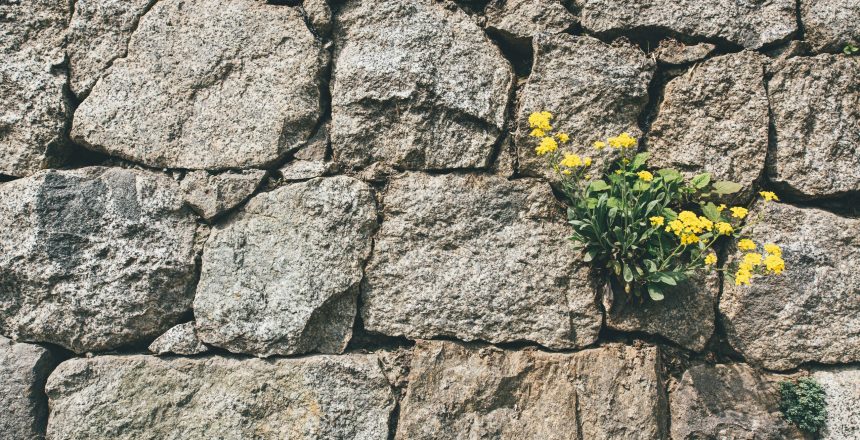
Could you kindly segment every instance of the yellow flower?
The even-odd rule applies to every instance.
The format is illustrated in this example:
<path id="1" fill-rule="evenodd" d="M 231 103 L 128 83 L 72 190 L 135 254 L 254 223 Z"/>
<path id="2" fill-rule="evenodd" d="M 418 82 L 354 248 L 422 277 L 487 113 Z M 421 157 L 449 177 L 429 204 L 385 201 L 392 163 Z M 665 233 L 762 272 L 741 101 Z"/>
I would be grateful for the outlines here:
<path id="1" fill-rule="evenodd" d="M 742 239 L 738 241 L 738 248 L 742 250 L 753 250 L 757 249 L 755 244 L 752 240 L 748 239 Z"/>
<path id="2" fill-rule="evenodd" d="M 568 176 L 572 174 L 572 171 L 568 169 L 561 171 L 563 175 L 568 175 Z"/>
<path id="3" fill-rule="evenodd" d="M 681 237 L 681 243 L 682 245 L 686 245 L 693 244 L 699 242 L 699 238 L 697 235 L 693 234 L 686 234 Z"/>
<path id="4" fill-rule="evenodd" d="M 759 194 L 763 197 L 766 202 L 773 201 L 779 201 L 779 199 L 775 193 L 773 192 L 765 191 L 761 191 Z"/>
<path id="5" fill-rule="evenodd" d="M 595 141 L 593 145 L 594 148 L 599 150 L 604 148 L 606 147 L 606 143 L 602 141 Z"/>
<path id="6" fill-rule="evenodd" d="M 744 284 L 749 286 L 752 275 L 751 271 L 745 266 L 741 266 L 738 270 L 735 276 L 735 285 L 739 286 Z"/>
<path id="7" fill-rule="evenodd" d="M 558 146 L 557 142 L 551 137 L 543 137 L 539 145 L 535 150 L 538 155 L 542 155 L 557 150 Z"/>
<path id="8" fill-rule="evenodd" d="M 780 247 L 779 246 L 772 243 L 769 243 L 764 245 L 764 249 L 768 254 L 773 255 L 780 257 L 782 256 L 782 251 Z"/>
<path id="9" fill-rule="evenodd" d="M 762 255 L 758 253 L 746 253 L 742 262 L 746 265 L 753 267 L 757 266 L 761 264 L 763 259 Z"/>
<path id="10" fill-rule="evenodd" d="M 705 257 L 704 262 L 707 265 L 713 265 L 717 263 L 717 258 L 716 254 L 712 252 L 713 253 L 711 253 Z"/>
<path id="11" fill-rule="evenodd" d="M 565 167 L 570 168 L 578 167 L 584 165 L 579 155 L 569 153 L 565 153 L 564 159 L 558 164 Z"/>
<path id="12" fill-rule="evenodd" d="M 610 137 L 608 140 L 610 146 L 614 148 L 630 148 L 636 145 L 636 138 L 632 137 L 629 133 L 625 132 L 616 137 Z"/>
<path id="13" fill-rule="evenodd" d="M 538 138 L 542 138 L 546 135 L 545 131 L 539 128 L 535 128 L 530 132 L 530 136 Z"/>
<path id="14" fill-rule="evenodd" d="M 781 274 L 785 267 L 785 262 L 780 256 L 775 254 L 772 254 L 765 257 L 764 262 L 767 270 L 775 274 Z"/>
<path id="15" fill-rule="evenodd" d="M 535 112 L 530 115 L 528 120 L 531 128 L 537 128 L 546 131 L 553 129 L 550 124 L 550 121 L 553 117 L 551 113 L 546 111 L 540 112 Z"/>
<path id="16" fill-rule="evenodd" d="M 587 166 L 591 166 L 592 162 L 592 158 L 588 157 L 587 157 L 585 158 L 584 159 L 584 166 L 589 167 Z"/>
<path id="17" fill-rule="evenodd" d="M 556 135 L 556 136 L 560 142 L 565 143 L 567 143 L 569 140 L 569 136 L 567 133 L 561 132 Z"/>
<path id="18" fill-rule="evenodd" d="M 717 208 L 718 212 L 721 212 L 726 209 L 726 205 L 724 204 L 720 204 Z"/>
<path id="19" fill-rule="evenodd" d="M 663 216 L 654 216 L 649 218 L 650 222 L 652 226 L 661 226 L 664 224 L 664 220 L 665 220 Z"/>
<path id="20" fill-rule="evenodd" d="M 699 222 L 701 226 L 702 227 L 707 231 L 711 231 L 713 228 L 714 223 L 705 217 L 701 216 L 699 218 Z"/>
<path id="21" fill-rule="evenodd" d="M 748 214 L 748 210 L 746 208 L 740 207 L 734 207 L 730 208 L 730 210 L 732 212 L 732 216 L 736 218 L 741 219 L 745 218 Z"/>
<path id="22" fill-rule="evenodd" d="M 684 223 L 681 221 L 676 219 L 669 222 L 666 228 L 665 227 L 666 232 L 673 232 L 679 236 L 683 233 L 684 229 Z"/>
<path id="23" fill-rule="evenodd" d="M 734 232 L 731 224 L 724 222 L 717 222 L 714 226 L 719 234 L 722 235 L 730 235 Z"/>
<path id="24" fill-rule="evenodd" d="M 637 173 L 637 174 L 640 180 L 647 182 L 649 182 L 653 180 L 653 174 L 647 171 L 641 171 Z"/>

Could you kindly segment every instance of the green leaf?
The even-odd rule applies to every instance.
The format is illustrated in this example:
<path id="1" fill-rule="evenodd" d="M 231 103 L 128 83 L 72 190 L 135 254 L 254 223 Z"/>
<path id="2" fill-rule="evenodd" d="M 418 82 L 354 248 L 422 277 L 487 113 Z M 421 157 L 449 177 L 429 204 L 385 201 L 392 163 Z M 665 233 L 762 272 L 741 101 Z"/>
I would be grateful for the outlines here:
<path id="1" fill-rule="evenodd" d="M 588 249 L 582 259 L 585 262 L 590 262 L 596 257 L 597 253 L 597 251 L 593 249 Z"/>
<path id="2" fill-rule="evenodd" d="M 706 187 L 710 183 L 711 177 L 711 173 L 702 173 L 697 175 L 691 179 L 691 184 L 697 189 L 702 189 Z"/>
<path id="3" fill-rule="evenodd" d="M 743 186 L 741 184 L 729 181 L 718 181 L 713 184 L 713 192 L 719 195 L 724 195 L 736 193 L 741 190 Z"/>
<path id="4" fill-rule="evenodd" d="M 662 177 L 664 181 L 668 183 L 683 180 L 682 175 L 676 170 L 668 168 L 664 168 L 657 171 L 658 175 Z"/>
<path id="5" fill-rule="evenodd" d="M 650 187 L 650 183 L 641 180 L 637 180 L 634 184 L 633 186 L 633 190 L 639 192 L 641 192 L 646 190 Z"/>
<path id="6" fill-rule="evenodd" d="M 633 281 L 633 274 L 630 268 L 627 264 L 623 264 L 623 277 L 625 281 L 629 283 Z"/>
<path id="7" fill-rule="evenodd" d="M 610 189 L 610 186 L 603 180 L 594 180 L 589 184 L 589 188 L 587 188 L 591 191 L 597 192 L 604 191 Z"/>
<path id="8" fill-rule="evenodd" d="M 675 211 L 668 207 L 663 209 L 663 215 L 666 219 L 667 221 L 671 221 L 677 219 L 678 215 Z"/>
<path id="9" fill-rule="evenodd" d="M 657 281 L 671 286 L 675 286 L 678 284 L 677 283 L 675 279 L 670 273 L 662 272 L 658 272 L 656 273 L 657 277 Z"/>
<path id="10" fill-rule="evenodd" d="M 709 202 L 702 207 L 702 212 L 704 216 L 713 222 L 721 221 L 720 212 L 715 204 L 711 202 Z"/>
<path id="11" fill-rule="evenodd" d="M 647 287 L 648 292 L 651 299 L 655 301 L 660 301 L 664 299 L 664 296 L 661 289 L 655 285 L 649 283 Z"/>
<path id="12" fill-rule="evenodd" d="M 633 159 L 630 166 L 631 170 L 635 171 L 644 165 L 649 157 L 649 153 L 645 152 L 637 154 Z"/>
<path id="13" fill-rule="evenodd" d="M 586 201 L 586 206 L 590 209 L 594 209 L 598 204 L 598 200 L 595 198 L 588 198 Z"/>
<path id="14" fill-rule="evenodd" d="M 614 197 L 609 197 L 606 202 L 606 205 L 611 208 L 615 208 L 617 209 L 621 208 L 621 202 L 618 198 Z"/>

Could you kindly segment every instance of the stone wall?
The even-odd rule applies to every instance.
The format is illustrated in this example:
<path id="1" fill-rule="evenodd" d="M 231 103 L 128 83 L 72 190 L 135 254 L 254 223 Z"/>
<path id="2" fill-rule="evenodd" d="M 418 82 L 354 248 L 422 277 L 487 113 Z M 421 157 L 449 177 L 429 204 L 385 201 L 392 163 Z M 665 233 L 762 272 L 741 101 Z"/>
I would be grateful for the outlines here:
<path id="1" fill-rule="evenodd" d="M 811 374 L 825 386 L 831 416 L 820 439 L 860 439 L 860 58 L 839 53 L 848 42 L 860 43 L 860 0 L 491 0 L 293 0 L 0 0 L 0 409 L 0 439 L 105 439 L 809 439 L 781 418 L 776 382 Z M 584 153 L 596 138 L 627 131 L 639 137 L 656 164 L 741 182 L 740 204 L 762 189 L 775 191 L 784 203 L 754 206 L 765 213 L 756 230 L 783 246 L 787 272 L 740 288 L 717 276 L 691 280 L 660 301 L 605 310 L 599 281 L 568 243 L 564 213 L 527 138 L 526 115 L 547 108 Z"/>

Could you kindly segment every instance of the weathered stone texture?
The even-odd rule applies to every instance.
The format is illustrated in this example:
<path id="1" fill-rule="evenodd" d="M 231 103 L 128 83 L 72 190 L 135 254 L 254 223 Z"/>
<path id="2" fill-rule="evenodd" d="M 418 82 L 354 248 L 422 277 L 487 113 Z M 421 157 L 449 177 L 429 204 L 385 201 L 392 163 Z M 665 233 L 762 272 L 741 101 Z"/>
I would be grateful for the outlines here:
<path id="1" fill-rule="evenodd" d="M 198 440 L 215 438 L 228 440 L 253 439 L 332 439 L 383 440 L 387 438 L 389 416 L 394 407 L 392 392 L 379 366 L 377 358 L 369 355 L 325 356 L 271 361 L 214 357 L 199 359 L 176 358 L 168 359 L 139 355 L 135 356 L 102 356 L 89 359 L 75 359 L 62 363 L 48 380 L 47 391 L 51 407 L 47 437 L 55 440 L 70 439 L 169 439 Z"/>
<path id="2" fill-rule="evenodd" d="M 444 336 L 493 342 L 533 341 L 551 348 L 581 347 L 595 342 L 600 328 L 601 319 L 587 265 L 581 263 L 569 243 L 563 239 L 569 232 L 548 184 L 530 180 L 509 181 L 497 176 L 452 174 L 433 176 L 421 173 L 407 173 L 393 180 L 384 194 L 384 220 L 378 233 L 363 292 L 362 318 L 366 329 L 388 335 L 421 338 Z"/>
<path id="3" fill-rule="evenodd" d="M 823 440 L 835 440 L 860 438 L 860 400 L 860 368 L 853 366 L 847 366 L 838 368 L 820 369 L 813 372 L 812 376 L 823 388 L 826 394 L 827 409 L 828 415 L 826 425 L 819 438 Z"/>
<path id="4" fill-rule="evenodd" d="M 376 212 L 375 199 L 369 186 L 353 178 L 338 176 L 289 185 L 253 197 L 233 219 L 215 227 L 204 249 L 202 272 L 194 303 L 195 316 L 199 336 L 205 343 L 236 352 L 263 356 L 295 354 L 316 351 L 327 353 L 341 353 L 350 339 L 356 311 L 356 300 L 365 262 L 370 253 L 372 236 L 376 228 Z"/>
<path id="5" fill-rule="evenodd" d="M 779 409 L 779 394 L 777 382 L 784 379 L 778 376 L 761 374 L 745 364 L 721 364 L 717 365 L 700 365 L 688 369 L 670 392 L 671 438 L 677 440 L 718 439 L 753 440 L 762 439 L 771 440 L 810 439 L 785 419 Z"/>
<path id="6" fill-rule="evenodd" d="M 202 169 L 218 169 L 269 165 L 287 152 L 307 140 L 320 115 L 320 79 L 327 62 L 328 54 L 307 27 L 299 10 L 293 7 L 267 4 L 252 0 L 188 0 L 156 3 L 142 18 L 128 45 L 128 56 L 115 62 L 76 111 L 72 135 L 75 140 L 95 150 L 158 167 Z"/>
<path id="7" fill-rule="evenodd" d="M 72 171 L 48 171 L 0 185 L 0 328 L 4 333 L 27 341 L 50 342 L 78 352 L 106 350 L 157 336 L 172 326 L 179 317 L 190 309 L 195 278 L 195 235 L 197 227 L 193 214 L 184 205 L 176 183 L 162 174 L 117 168 L 90 167 Z"/>
<path id="8" fill-rule="evenodd" d="M 693 45 L 687 45 L 673 39 L 665 39 L 660 41 L 659 45 L 654 52 L 658 63 L 673 66 L 677 66 L 689 64 L 703 59 L 710 55 L 716 48 L 715 44 L 701 43 Z"/>
<path id="9" fill-rule="evenodd" d="M 338 164 L 330 160 L 328 152 L 330 145 L 330 128 L 326 124 L 309 140 L 307 145 L 295 153 L 292 159 L 279 170 L 282 178 L 286 181 L 292 181 L 307 180 L 313 178 L 332 174 L 338 171 Z"/>
<path id="10" fill-rule="evenodd" d="M 485 8 L 486 28 L 514 44 L 527 47 L 530 43 L 532 37 L 540 33 L 561 33 L 571 28 L 577 21 L 576 17 L 564 6 L 560 0 L 493 0 Z"/>
<path id="11" fill-rule="evenodd" d="M 204 171 L 196 171 L 190 172 L 181 180 L 180 187 L 185 194 L 185 199 L 191 207 L 207 221 L 211 221 L 216 217 L 234 208 L 248 198 L 259 186 L 262 180 L 267 175 L 265 170 L 245 170 L 236 172 L 231 171 L 214 174 Z"/>
<path id="12" fill-rule="evenodd" d="M 157 355 L 166 354 L 192 355 L 206 352 L 210 349 L 201 342 L 197 336 L 194 322 L 188 322 L 175 326 L 160 336 L 148 347 L 149 351 Z"/>
<path id="13" fill-rule="evenodd" d="M 804 39 L 811 43 L 813 50 L 821 52 L 840 52 L 849 43 L 856 45 L 860 44 L 860 1 L 856 0 L 800 0 L 800 8 L 801 18 L 804 28 Z"/>
<path id="14" fill-rule="evenodd" d="M 709 40 L 713 42 L 726 42 L 749 49 L 757 49 L 787 40 L 797 32 L 795 0 L 738 1 L 730 0 L 573 0 L 581 6 L 581 25 L 587 30 L 607 36 L 642 33 L 650 31 L 666 32 L 690 40 Z"/>
<path id="15" fill-rule="evenodd" d="M 666 405 L 657 349 L 649 347 L 638 349 L 629 346 L 611 345 L 571 354 L 547 353 L 530 349 L 505 351 L 494 347 L 441 341 L 419 341 L 415 348 L 407 391 L 402 402 L 396 439 L 416 440 L 445 438 L 516 439 L 663 439 L 666 414 Z"/>
<path id="16" fill-rule="evenodd" d="M 351 167 L 363 167 L 379 160 L 403 169 L 441 169 L 487 167 L 505 121 L 505 111 L 513 83 L 513 75 L 509 63 L 473 20 L 452 3 L 442 3 L 429 0 L 394 0 L 388 1 L 360 0 L 346 3 L 335 18 L 335 59 L 332 83 L 332 145 L 335 158 Z"/>
<path id="17" fill-rule="evenodd" d="M 0 409 L 0 438 L 14 440 L 26 440 L 43 438 L 48 409 L 47 401 L 43 393 L 44 384 L 55 365 L 54 357 L 44 348 L 37 345 L 16 343 L 0 335 Z"/>
<path id="18" fill-rule="evenodd" d="M 66 74 L 60 66 L 63 62 L 62 37 L 70 15 L 70 2 L 50 0 L 21 0 L 0 2 L 0 109 L 0 174 L 15 176 L 25 176 L 62 163 L 66 156 L 64 134 L 71 115 L 70 107 L 63 91 L 66 81 Z"/>
<path id="19" fill-rule="evenodd" d="M 571 143 L 567 146 L 574 152 L 591 156 L 598 154 L 591 146 L 594 141 L 626 132 L 638 137 L 641 133 L 636 120 L 648 101 L 648 89 L 656 64 L 636 47 L 624 45 L 611 46 L 589 36 L 541 35 L 534 38 L 535 63 L 527 84 L 522 92 L 518 111 L 516 144 L 519 156 L 519 171 L 526 175 L 537 176 L 544 175 L 546 168 L 545 161 L 535 155 L 536 139 L 529 137 L 528 117 L 532 112 L 548 110 L 555 114 L 552 124 L 556 129 L 570 134 Z M 595 164 L 601 163 L 599 157 Z"/>
<path id="20" fill-rule="evenodd" d="M 735 198 L 743 199 L 752 195 L 754 183 L 764 171 L 768 145 L 769 106 L 764 81 L 763 57 L 750 50 L 711 59 L 692 68 L 685 74 L 670 81 L 666 86 L 662 103 L 648 135 L 648 149 L 652 156 L 650 164 L 655 167 L 669 167 L 681 170 L 688 178 L 702 172 L 710 172 L 713 180 L 729 180 L 743 185 L 743 190 Z"/>
<path id="21" fill-rule="evenodd" d="M 727 276 L 719 308 L 730 344 L 750 362 L 774 370 L 790 369 L 804 362 L 843 363 L 860 361 L 860 274 L 857 270 L 860 265 L 860 220 L 844 218 L 815 208 L 798 208 L 774 202 L 758 206 L 750 215 L 755 218 L 761 210 L 764 219 L 749 230 L 750 237 L 771 241 L 782 247 L 786 268 L 782 275 L 754 278 L 750 287 L 738 287 Z"/>
<path id="22" fill-rule="evenodd" d="M 769 82 L 768 89 L 773 116 L 776 145 L 769 158 L 768 171 L 771 181 L 803 196 L 814 197 L 832 196 L 860 190 L 860 86 L 860 57 L 849 57 L 833 55 L 821 55 L 814 57 L 797 57 L 785 61 Z"/>

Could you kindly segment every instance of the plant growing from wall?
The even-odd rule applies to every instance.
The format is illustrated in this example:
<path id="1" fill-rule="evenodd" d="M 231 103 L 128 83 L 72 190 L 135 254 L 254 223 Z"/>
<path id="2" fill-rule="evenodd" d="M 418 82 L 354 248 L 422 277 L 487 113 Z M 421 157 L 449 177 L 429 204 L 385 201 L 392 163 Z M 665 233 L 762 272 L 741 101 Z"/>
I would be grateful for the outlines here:
<path id="1" fill-rule="evenodd" d="M 847 55 L 852 55 L 856 54 L 860 52 L 860 48 L 855 45 L 851 43 L 848 43 L 843 49 L 843 53 Z"/>
<path id="2" fill-rule="evenodd" d="M 536 154 L 545 158 L 548 166 L 558 178 L 557 183 L 568 204 L 568 219 L 573 231 L 570 239 L 583 251 L 584 259 L 606 274 L 610 308 L 617 291 L 623 291 L 628 298 L 662 300 L 671 288 L 698 272 L 715 270 L 732 272 L 736 285 L 749 285 L 755 277 L 781 274 L 785 267 L 780 246 L 770 243 L 760 246 L 746 236 L 745 232 L 754 222 L 748 221 L 748 208 L 714 203 L 719 197 L 738 192 L 742 185 L 727 181 L 712 181 L 710 173 L 702 173 L 687 181 L 678 170 L 666 168 L 652 171 L 647 168 L 648 152 L 636 153 L 637 140 L 627 133 L 595 142 L 593 147 L 605 165 L 600 169 L 593 169 L 593 159 L 568 152 L 562 147 L 571 141 L 566 133 L 553 130 L 551 113 L 545 111 L 530 114 L 531 135 L 537 139 Z M 719 267 L 715 246 L 725 240 L 739 240 L 736 245 L 745 255 L 729 267 Z M 766 203 L 779 200 L 773 192 L 760 192 Z"/>
<path id="3" fill-rule="evenodd" d="M 780 408 L 785 418 L 801 429 L 810 433 L 816 433 L 825 426 L 827 417 L 826 402 L 826 393 L 819 383 L 811 378 L 801 378 L 797 382 L 787 381 L 780 382 Z"/>

